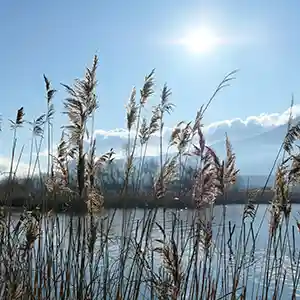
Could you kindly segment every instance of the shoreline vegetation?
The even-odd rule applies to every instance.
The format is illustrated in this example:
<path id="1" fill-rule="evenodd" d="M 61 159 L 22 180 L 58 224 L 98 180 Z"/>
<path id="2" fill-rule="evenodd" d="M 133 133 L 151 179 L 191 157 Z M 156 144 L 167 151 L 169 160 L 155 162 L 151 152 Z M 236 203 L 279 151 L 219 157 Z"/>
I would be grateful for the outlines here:
<path id="1" fill-rule="evenodd" d="M 226 299 L 296 299 L 300 277 L 300 254 L 292 229 L 295 223 L 291 202 L 299 201 L 298 194 L 291 193 L 292 187 L 300 184 L 300 149 L 295 147 L 300 138 L 300 124 L 293 124 L 292 101 L 288 130 L 270 173 L 276 172 L 274 188 L 234 192 L 239 172 L 233 147 L 228 136 L 224 137 L 225 158 L 221 160 L 216 152 L 207 144 L 202 130 L 204 114 L 221 91 L 235 80 L 236 70 L 225 76 L 212 95 L 198 110 L 194 120 L 187 122 L 179 122 L 172 132 L 170 140 L 166 143 L 164 137 L 165 121 L 176 107 L 171 101 L 171 90 L 165 83 L 155 102 L 155 69 L 147 75 L 140 90 L 133 88 L 125 112 L 128 135 L 123 168 L 115 168 L 114 150 L 110 149 L 104 154 L 97 153 L 95 127 L 96 113 L 99 105 L 96 94 L 98 57 L 95 55 L 91 68 L 86 68 L 83 79 L 76 79 L 72 85 L 62 84 L 67 95 L 63 101 L 64 113 L 68 120 L 62 131 L 59 143 L 54 152 L 55 112 L 55 102 L 59 93 L 53 88 L 48 78 L 44 75 L 46 95 L 45 113 L 30 121 L 26 119 L 26 107 L 18 108 L 15 119 L 9 120 L 12 138 L 11 160 L 8 174 L 1 186 L 2 202 L 4 208 L 24 207 L 17 221 L 12 219 L 13 208 L 0 213 L 0 299 L 14 300 L 21 299 L 74 299 L 83 300 L 106 299 L 128 300 L 149 299 L 205 299 L 209 300 Z M 148 203 L 170 207 L 185 200 L 194 205 L 194 210 L 185 227 L 175 214 L 168 217 L 163 209 L 161 221 L 157 219 L 157 209 L 145 209 L 139 221 L 135 219 L 136 210 L 121 209 L 121 217 L 115 214 L 104 216 L 97 214 L 109 206 L 134 207 Z M 18 136 L 28 125 L 31 133 L 28 173 L 19 185 L 17 175 L 24 148 L 17 154 Z M 256 227 L 257 213 L 260 201 L 271 202 L 262 218 L 268 218 L 268 234 L 266 249 L 257 249 L 257 240 L 262 226 Z M 242 200 L 243 206 L 239 222 L 228 227 L 226 205 Z M 149 140 L 156 136 L 159 149 L 159 161 L 150 171 L 146 158 Z M 71 214 L 67 221 L 61 221 L 57 214 L 50 212 L 53 207 L 58 211 L 72 212 L 77 210 L 85 215 Z M 219 226 L 213 227 L 215 205 L 222 205 L 222 214 Z M 47 145 L 47 170 L 41 167 L 40 152 Z M 110 183 L 117 187 L 112 195 L 105 189 Z M 120 232 L 116 235 L 113 226 L 114 221 L 120 222 Z M 145 107 L 152 107 L 152 114 L 147 118 Z M 292 275 L 288 286 L 286 280 L 287 269 Z M 142 197 L 145 186 L 151 186 L 146 196 Z M 36 203 L 41 214 L 33 210 Z M 260 250 L 263 255 L 255 256 Z M 261 265 L 257 265 L 262 256 Z"/>
<path id="2" fill-rule="evenodd" d="M 103 209 L 133 209 L 137 208 L 146 209 L 146 208 L 151 209 L 161 208 L 170 209 L 196 209 L 196 206 L 191 196 L 183 196 L 179 199 L 174 195 L 166 194 L 163 200 L 159 199 L 155 199 L 152 195 L 130 195 L 122 198 L 118 195 L 110 195 L 104 194 L 105 200 L 103 204 Z M 262 193 L 259 189 L 254 189 L 252 190 L 230 191 L 227 194 L 229 201 L 228 201 L 221 196 L 216 197 L 214 205 L 246 205 L 249 201 L 249 194 L 254 194 L 256 195 L 252 202 L 255 204 L 271 204 L 275 194 L 273 190 L 267 190 Z M 78 201 L 68 202 L 58 199 L 54 201 L 48 201 L 47 206 L 43 206 L 46 211 L 51 210 L 58 213 L 66 212 L 73 213 L 78 213 L 85 212 L 85 208 Z M 24 208 L 30 210 L 42 207 L 44 201 L 36 200 L 31 198 L 29 203 L 29 200 L 23 197 L 21 198 L 13 198 L 10 202 L 12 208 L 20 209 Z M 295 192 L 289 196 L 290 204 L 300 204 L 300 192 Z M 5 202 L 0 202 L 0 206 L 8 207 Z"/>

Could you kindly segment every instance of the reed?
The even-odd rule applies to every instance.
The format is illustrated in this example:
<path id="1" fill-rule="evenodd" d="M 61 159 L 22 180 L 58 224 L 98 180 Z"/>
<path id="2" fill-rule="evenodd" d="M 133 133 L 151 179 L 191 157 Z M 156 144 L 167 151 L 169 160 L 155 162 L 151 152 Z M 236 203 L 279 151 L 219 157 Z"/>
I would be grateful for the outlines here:
<path id="1" fill-rule="evenodd" d="M 165 154 L 163 140 L 165 115 L 171 113 L 175 106 L 171 101 L 171 89 L 165 84 L 162 89 L 159 102 L 152 104 L 155 90 L 154 69 L 145 77 L 138 101 L 136 87 L 132 90 L 126 112 L 128 139 L 125 164 L 123 169 L 114 169 L 114 150 L 109 148 L 107 153 L 97 155 L 94 122 L 98 107 L 96 88 L 98 59 L 95 55 L 91 68 L 86 68 L 83 79 L 76 79 L 72 85 L 63 84 L 68 96 L 63 102 L 68 124 L 63 127 L 56 153 L 53 153 L 54 110 L 53 97 L 56 92 L 52 87 L 48 78 L 44 75 L 47 103 L 46 112 L 33 121 L 25 121 L 25 108 L 18 109 L 15 121 L 10 121 L 13 134 L 10 170 L 5 184 L 6 190 L 0 213 L 0 299 L 7 299 L 173 299 L 296 299 L 300 275 L 300 254 L 292 220 L 291 186 L 299 182 L 300 152 L 295 146 L 300 136 L 300 124 L 292 124 L 292 113 L 286 137 L 274 163 L 276 175 L 272 201 L 261 218 L 258 213 L 259 199 L 267 190 L 247 191 L 247 200 L 235 222 L 228 217 L 228 207 L 216 207 L 216 200 L 222 198 L 226 203 L 230 202 L 230 188 L 236 183 L 238 172 L 234 150 L 227 135 L 223 138 L 227 155 L 223 161 L 206 142 L 202 129 L 204 113 L 216 95 L 234 79 L 236 70 L 225 76 L 208 102 L 201 107 L 193 121 L 178 123 L 173 132 Z M 104 181 L 109 177 L 115 184 L 115 197 L 124 203 L 134 197 L 160 203 L 176 197 L 180 201 L 186 197 L 196 206 L 194 210 L 140 209 L 104 209 L 102 205 L 107 201 Z M 22 151 L 15 163 L 18 129 L 28 125 L 32 132 L 30 144 L 29 166 L 24 186 L 31 192 L 22 212 L 14 212 L 11 193 L 22 187 L 16 175 Z M 144 176 L 148 167 L 146 160 L 148 142 L 155 134 L 159 137 L 159 161 L 151 178 L 151 189 L 145 194 Z M 45 175 L 41 170 L 39 154 L 46 136 L 48 153 L 47 168 Z M 264 249 L 258 248 L 260 233 L 264 225 L 268 227 L 267 243 Z M 148 120 L 144 115 L 146 105 L 152 105 L 152 114 Z M 190 158 L 197 161 L 195 169 L 186 168 Z M 33 193 L 34 177 L 37 172 L 38 182 L 37 193 Z M 191 184 L 187 189 L 183 180 L 188 174 Z M 287 291 L 287 276 L 292 287 Z M 70 165 L 76 162 L 75 174 Z"/>

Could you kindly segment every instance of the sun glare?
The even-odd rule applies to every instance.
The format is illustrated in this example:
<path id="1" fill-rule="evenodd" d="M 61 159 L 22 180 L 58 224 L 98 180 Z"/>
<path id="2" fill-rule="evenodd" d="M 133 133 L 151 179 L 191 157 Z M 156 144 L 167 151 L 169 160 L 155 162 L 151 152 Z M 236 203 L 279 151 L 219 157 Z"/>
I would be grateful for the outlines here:
<path id="1" fill-rule="evenodd" d="M 201 28 L 199 29 L 191 32 L 186 35 L 180 42 L 189 52 L 196 53 L 207 53 L 213 51 L 215 47 L 219 44 L 220 41 L 219 38 L 214 34 L 215 33 L 207 28 Z"/>

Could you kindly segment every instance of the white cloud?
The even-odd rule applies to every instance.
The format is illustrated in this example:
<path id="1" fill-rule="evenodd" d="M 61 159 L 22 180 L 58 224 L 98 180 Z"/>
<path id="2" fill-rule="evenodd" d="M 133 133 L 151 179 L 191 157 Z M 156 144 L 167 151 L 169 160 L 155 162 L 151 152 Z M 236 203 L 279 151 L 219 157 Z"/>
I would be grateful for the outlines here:
<path id="1" fill-rule="evenodd" d="M 45 149 L 39 152 L 39 157 L 47 157 L 48 155 L 48 148 L 45 148 Z M 57 152 L 57 145 L 56 145 L 55 146 L 54 145 L 52 149 L 52 153 L 54 156 Z M 37 153 L 33 153 L 33 156 L 36 157 L 37 155 Z"/>
<path id="2" fill-rule="evenodd" d="M 126 139 L 128 138 L 128 131 L 126 129 L 120 128 L 115 128 L 117 129 L 108 130 L 108 131 L 100 129 L 95 130 L 95 135 L 100 135 L 106 137 L 111 137 L 115 136 Z"/>
<path id="3" fill-rule="evenodd" d="M 206 137 L 209 141 L 214 142 L 224 137 L 226 131 L 232 139 L 244 138 L 259 134 L 265 131 L 287 123 L 290 115 L 290 107 L 282 113 L 265 113 L 255 116 L 250 116 L 245 119 L 237 118 L 229 120 L 225 120 L 214 122 L 208 125 L 204 126 L 203 130 Z M 97 138 L 101 140 L 103 144 L 111 142 L 112 147 L 116 147 L 117 144 L 122 148 L 128 137 L 128 130 L 121 128 L 115 128 L 117 129 L 107 130 L 97 129 L 96 132 Z M 300 116 L 300 105 L 294 105 L 292 109 L 293 117 L 297 117 Z M 169 127 L 164 129 L 164 140 L 168 140 L 173 129 Z M 156 133 L 152 140 L 153 144 L 157 144 L 158 133 Z M 134 136 L 135 132 L 131 135 Z M 122 139 L 122 145 L 120 145 Z"/>
<path id="4" fill-rule="evenodd" d="M 291 111 L 290 107 L 282 113 L 263 113 L 257 116 L 250 116 L 243 120 L 243 119 L 239 118 L 235 118 L 231 120 L 225 120 L 217 122 L 215 122 L 209 125 L 204 127 L 204 131 L 208 132 L 213 129 L 215 129 L 221 127 L 232 127 L 234 124 L 239 123 L 245 126 L 254 125 L 256 125 L 267 128 L 279 126 L 287 123 L 291 112 Z M 294 118 L 300 116 L 300 105 L 294 105 L 292 109 L 292 114 Z"/>
<path id="5" fill-rule="evenodd" d="M 276 127 L 287 123 L 290 115 L 290 108 L 281 113 L 265 113 L 255 116 L 250 116 L 244 119 L 236 118 L 229 120 L 225 120 L 214 122 L 208 125 L 204 126 L 203 130 L 208 144 L 213 144 L 221 140 L 223 141 L 225 136 L 225 132 L 227 132 L 231 140 L 240 140 L 260 134 Z M 124 157 L 128 136 L 128 131 L 124 128 L 114 128 L 116 129 L 107 130 L 99 129 L 95 130 L 97 154 L 99 155 L 108 151 L 113 148 L 116 153 L 116 157 L 119 158 Z M 159 133 L 157 132 L 150 140 L 148 144 L 147 155 L 154 156 L 159 155 L 159 138 L 158 140 Z M 171 133 L 174 128 L 168 127 L 164 127 L 164 147 L 163 151 L 166 152 Z M 294 117 L 300 116 L 300 105 L 294 105 L 292 112 Z M 40 158 L 47 156 L 48 151 L 46 149 L 40 153 Z M 138 146 L 135 153 L 141 153 Z M 135 135 L 134 129 L 131 134 L 133 139 Z M 56 148 L 55 146 L 52 153 L 56 153 Z M 90 142 L 87 139 L 86 142 Z"/>
<path id="6" fill-rule="evenodd" d="M 10 170 L 11 163 L 11 159 L 9 157 L 1 156 L 0 157 L 0 169 L 1 175 L 7 175 Z M 29 165 L 28 164 L 23 162 L 19 162 L 16 174 L 18 176 L 26 176 L 27 174 Z M 15 169 L 17 166 L 17 160 L 15 160 L 13 166 L 13 171 L 15 171 Z"/>
<path id="7" fill-rule="evenodd" d="M 103 136 L 104 138 L 111 137 L 119 137 L 125 140 L 129 139 L 128 138 L 128 130 L 124 128 L 117 128 L 109 130 L 97 129 L 95 131 L 95 135 Z M 164 130 L 163 134 L 168 133 L 173 129 L 171 128 L 165 127 Z M 131 130 L 131 137 L 134 137 L 136 133 L 136 131 L 135 130 Z M 152 135 L 158 137 L 160 133 L 156 132 L 156 133 Z"/>

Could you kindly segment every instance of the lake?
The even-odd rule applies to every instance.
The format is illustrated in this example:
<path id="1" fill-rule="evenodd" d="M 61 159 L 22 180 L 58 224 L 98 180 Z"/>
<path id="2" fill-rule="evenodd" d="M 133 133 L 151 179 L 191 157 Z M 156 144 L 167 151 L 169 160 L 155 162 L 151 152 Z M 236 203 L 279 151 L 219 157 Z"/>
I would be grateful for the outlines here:
<path id="1" fill-rule="evenodd" d="M 85 276 L 88 280 L 97 273 L 98 278 L 93 287 L 95 292 L 104 293 L 104 288 L 114 289 L 116 283 L 121 277 L 134 284 L 133 278 L 140 276 L 146 279 L 155 278 L 154 274 L 161 274 L 164 262 L 161 255 L 157 250 L 162 240 L 170 240 L 172 236 L 176 243 L 181 257 L 181 266 L 183 273 L 187 275 L 187 269 L 194 257 L 195 239 L 195 210 L 166 210 L 160 209 L 156 211 L 138 209 L 136 210 L 107 210 L 95 217 L 95 221 L 99 222 L 96 236 L 95 249 L 92 255 L 93 259 L 93 266 L 86 261 Z M 293 282 L 299 281 L 299 267 L 300 233 L 296 230 L 292 231 L 292 226 L 296 227 L 295 218 L 300 210 L 300 205 L 294 203 L 287 237 L 282 236 L 278 238 L 278 253 L 272 252 L 270 268 L 274 271 L 273 276 L 263 283 L 263 274 L 266 265 L 265 260 L 268 246 L 269 226 L 269 214 L 267 205 L 260 205 L 250 231 L 250 221 L 246 222 L 245 229 L 246 235 L 239 235 L 242 229 L 241 222 L 244 205 L 226 205 L 226 226 L 225 231 L 221 225 L 223 217 L 223 206 L 214 207 L 214 217 L 212 227 L 212 250 L 209 255 L 211 262 L 211 275 L 227 278 L 228 282 L 232 282 L 232 275 L 242 260 L 241 256 L 243 252 L 243 270 L 241 274 L 239 287 L 246 279 L 247 285 L 247 298 L 254 299 L 257 293 L 261 293 L 263 286 L 269 286 L 269 295 L 274 290 L 275 280 L 280 277 L 283 282 L 283 289 L 277 292 L 284 299 L 289 299 L 293 288 Z M 42 230 L 49 226 L 47 237 L 42 232 L 42 249 L 49 249 L 50 244 L 58 269 L 70 262 L 74 265 L 73 280 L 77 280 L 76 264 L 82 256 L 82 251 L 70 255 L 70 244 L 75 245 L 78 238 L 78 228 L 85 219 L 87 228 L 91 228 L 89 217 L 72 217 L 61 214 L 52 217 L 47 226 L 45 220 Z M 148 284 L 143 283 L 139 293 L 139 298 L 151 298 L 151 291 Z M 205 258 L 205 252 L 202 248 L 197 254 L 197 263 L 192 266 L 201 269 Z M 179 299 L 185 299 L 193 289 L 190 278 L 186 278 L 185 288 L 188 292 Z M 225 295 L 230 287 L 222 285 L 218 292 Z M 208 214 L 207 210 L 196 217 L 204 221 Z M 129 288 L 127 291 L 124 283 L 124 292 L 130 300 L 132 295 Z M 144 258 L 147 263 L 141 263 L 137 257 L 137 253 Z M 19 214 L 14 214 L 14 219 L 17 220 Z M 164 227 L 164 236 L 159 226 Z M 37 254 L 38 243 L 34 247 Z M 88 255 L 88 245 L 84 255 Z M 120 270 L 120 265 L 124 265 L 124 270 Z M 106 285 L 100 290 L 99 285 Z M 141 268 L 145 268 L 143 272 L 139 273 Z M 245 248 L 241 252 L 241 245 Z M 125 247 L 129 251 L 124 251 Z M 70 222 L 72 218 L 72 227 Z"/>

